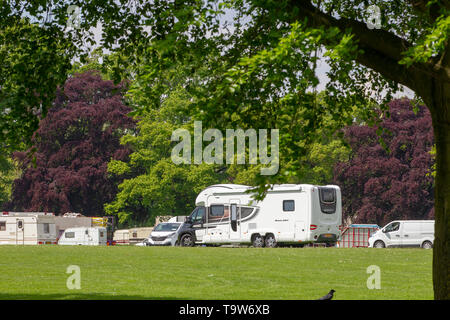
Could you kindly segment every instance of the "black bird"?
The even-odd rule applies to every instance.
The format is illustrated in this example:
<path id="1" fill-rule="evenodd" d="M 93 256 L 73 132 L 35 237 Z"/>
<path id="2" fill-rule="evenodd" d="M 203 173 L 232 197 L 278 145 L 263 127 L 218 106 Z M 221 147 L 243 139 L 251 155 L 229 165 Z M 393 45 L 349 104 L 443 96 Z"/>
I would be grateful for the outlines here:
<path id="1" fill-rule="evenodd" d="M 335 290 L 331 289 L 329 293 L 326 295 L 316 300 L 331 300 L 333 297 L 333 293 L 334 295 Z"/>

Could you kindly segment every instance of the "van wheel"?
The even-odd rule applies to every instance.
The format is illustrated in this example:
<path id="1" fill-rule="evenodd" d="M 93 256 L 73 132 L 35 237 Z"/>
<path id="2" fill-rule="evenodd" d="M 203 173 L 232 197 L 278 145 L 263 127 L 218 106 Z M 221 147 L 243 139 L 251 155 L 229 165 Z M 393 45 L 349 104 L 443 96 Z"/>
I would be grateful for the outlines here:
<path id="1" fill-rule="evenodd" d="M 256 247 L 260 248 L 264 246 L 264 238 L 260 235 L 258 234 L 253 237 L 253 241 L 252 242 L 254 247 Z"/>
<path id="2" fill-rule="evenodd" d="M 274 235 L 270 234 L 268 235 L 266 235 L 265 239 L 265 243 L 266 247 L 273 248 L 277 246 L 277 243 L 275 238 Z"/>
<path id="3" fill-rule="evenodd" d="M 191 235 L 187 233 L 182 236 L 180 242 L 181 246 L 188 247 L 190 247 L 194 246 L 194 242 L 192 237 Z"/>
<path id="4" fill-rule="evenodd" d="M 432 249 L 433 247 L 432 243 L 429 241 L 424 241 L 422 244 L 422 248 L 425 249 Z"/>
<path id="5" fill-rule="evenodd" d="M 383 241 L 379 240 L 374 243 L 374 248 L 385 248 L 385 245 Z"/>

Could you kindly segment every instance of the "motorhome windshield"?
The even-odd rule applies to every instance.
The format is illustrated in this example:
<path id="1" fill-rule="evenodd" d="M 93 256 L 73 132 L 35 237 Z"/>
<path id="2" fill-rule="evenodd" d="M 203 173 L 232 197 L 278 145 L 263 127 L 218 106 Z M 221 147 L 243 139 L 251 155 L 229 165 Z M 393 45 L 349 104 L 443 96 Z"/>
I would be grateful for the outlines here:
<path id="1" fill-rule="evenodd" d="M 181 224 L 182 223 L 160 223 L 152 230 L 155 231 L 176 231 Z"/>

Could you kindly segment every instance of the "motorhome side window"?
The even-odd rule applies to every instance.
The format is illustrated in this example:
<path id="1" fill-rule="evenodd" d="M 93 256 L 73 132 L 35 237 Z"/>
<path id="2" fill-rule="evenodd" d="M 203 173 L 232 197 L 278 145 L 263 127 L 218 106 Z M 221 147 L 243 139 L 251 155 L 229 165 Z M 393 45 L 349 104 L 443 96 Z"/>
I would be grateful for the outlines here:
<path id="1" fill-rule="evenodd" d="M 211 205 L 210 210 L 210 216 L 215 217 L 223 217 L 224 215 L 224 206 L 222 205 Z"/>
<path id="2" fill-rule="evenodd" d="M 241 219 L 243 219 L 250 215 L 254 210 L 254 208 L 248 207 L 241 207 Z"/>
<path id="3" fill-rule="evenodd" d="M 283 211 L 295 211 L 295 201 L 293 200 L 283 200 Z"/>
<path id="4" fill-rule="evenodd" d="M 212 222 L 215 221 L 220 221 L 218 220 L 224 219 L 223 218 L 225 214 L 225 209 L 224 205 L 211 205 L 208 211 L 209 211 L 208 216 L 208 221 Z"/>
<path id="5" fill-rule="evenodd" d="M 44 232 L 45 233 L 50 233 L 49 226 L 50 226 L 49 223 L 45 223 L 43 224 Z"/>
<path id="6" fill-rule="evenodd" d="M 0 221 L 0 231 L 6 231 L 6 221 Z"/>

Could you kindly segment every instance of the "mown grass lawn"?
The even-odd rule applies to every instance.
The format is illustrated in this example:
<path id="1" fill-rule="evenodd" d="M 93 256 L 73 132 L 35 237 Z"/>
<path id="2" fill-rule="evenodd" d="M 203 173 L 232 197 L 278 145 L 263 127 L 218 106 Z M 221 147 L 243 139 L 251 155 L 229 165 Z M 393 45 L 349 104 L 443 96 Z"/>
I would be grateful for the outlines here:
<path id="1" fill-rule="evenodd" d="M 193 299 L 197 300 L 208 299 L 316 299 L 325 294 L 332 288 L 336 290 L 335 299 L 432 299 L 432 251 L 420 249 L 320 248 L 223 248 L 201 247 L 188 248 L 180 247 L 137 247 L 33 246 L 0 246 L 0 299 Z M 81 290 L 69 290 L 65 284 L 69 276 L 66 272 L 68 265 L 79 265 L 81 272 Z M 381 271 L 381 289 L 367 289 L 367 280 L 370 275 L 366 272 L 369 265 L 378 265 Z"/>

